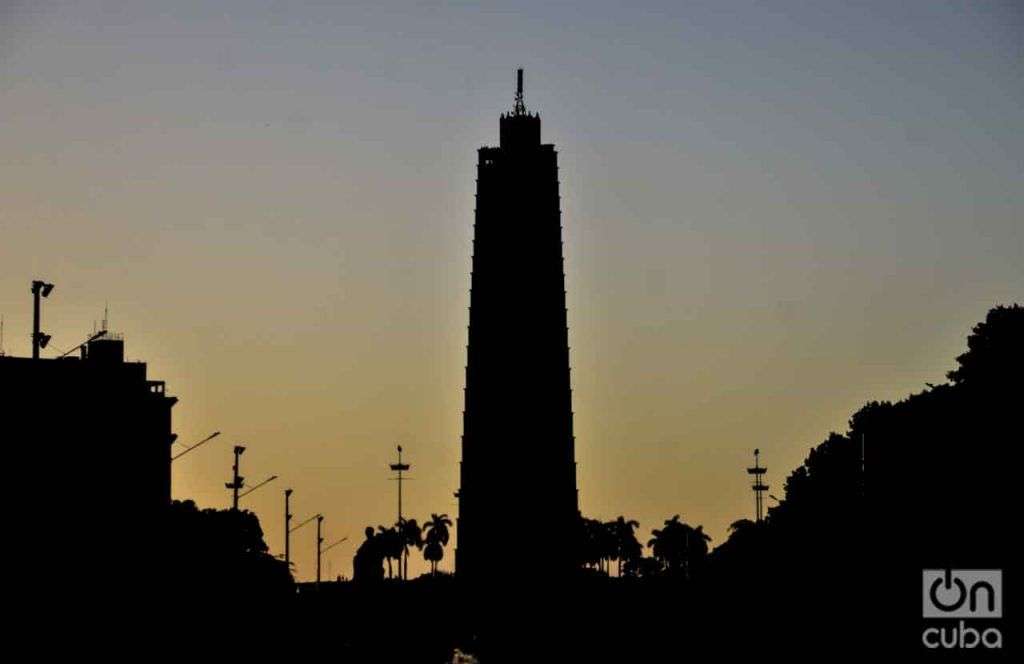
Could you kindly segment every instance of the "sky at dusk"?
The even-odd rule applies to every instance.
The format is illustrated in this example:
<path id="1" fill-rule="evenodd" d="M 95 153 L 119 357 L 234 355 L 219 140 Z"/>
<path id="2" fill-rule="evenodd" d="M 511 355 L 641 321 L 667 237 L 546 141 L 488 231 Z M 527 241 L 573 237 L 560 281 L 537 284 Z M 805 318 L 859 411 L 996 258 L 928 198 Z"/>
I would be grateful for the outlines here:
<path id="1" fill-rule="evenodd" d="M 53 356 L 85 339 L 109 303 L 111 330 L 125 334 L 128 358 L 144 361 L 175 397 L 174 430 L 186 444 L 221 429 L 223 438 L 173 464 L 174 497 L 227 507 L 232 444 L 244 441 L 243 473 L 251 484 L 273 473 L 282 478 L 242 503 L 259 514 L 272 552 L 282 551 L 283 489 L 290 486 L 297 519 L 323 511 L 328 541 L 352 537 L 327 555 L 325 575 L 347 574 L 364 526 L 395 521 L 395 488 L 386 468 L 400 442 L 412 467 L 405 498 L 408 517 L 456 511 L 477 147 L 497 144 L 498 115 L 512 106 L 516 67 L 525 67 L 527 108 L 541 113 L 544 139 L 559 150 L 580 504 L 587 517 L 639 519 L 642 539 L 674 513 L 722 541 L 729 523 L 754 512 L 746 467 L 759 446 L 774 495 L 807 452 L 868 399 L 895 399 L 944 379 L 971 328 L 993 305 L 1024 300 L 1024 7 L 1018 2 L 588 2 L 456 3 L 196 1 L 70 2 L 0 0 L 0 306 L 7 354 L 30 354 L 32 278 L 57 284 L 42 313 Z M 292 542 L 299 579 L 314 575 L 314 528 L 306 528 Z M 452 569 L 451 546 L 440 567 Z"/>

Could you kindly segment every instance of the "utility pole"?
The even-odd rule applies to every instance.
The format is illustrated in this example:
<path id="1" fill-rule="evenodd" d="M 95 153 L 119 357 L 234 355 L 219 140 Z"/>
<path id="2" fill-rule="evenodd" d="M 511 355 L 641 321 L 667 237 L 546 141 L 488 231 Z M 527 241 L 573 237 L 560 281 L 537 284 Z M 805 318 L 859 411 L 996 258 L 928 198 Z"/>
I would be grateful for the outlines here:
<path id="1" fill-rule="evenodd" d="M 33 322 L 32 345 L 32 359 L 39 359 L 41 348 L 45 348 L 51 339 L 50 335 L 45 334 L 40 331 L 41 305 L 41 298 L 48 297 L 54 288 L 54 284 L 45 282 L 40 280 L 33 280 L 31 290 L 33 297 Z"/>
<path id="2" fill-rule="evenodd" d="M 322 525 L 324 518 L 322 515 L 317 515 L 317 553 L 316 576 L 316 589 L 319 591 L 321 579 L 321 569 L 322 547 L 324 540 L 322 536 Z"/>
<path id="3" fill-rule="evenodd" d="M 239 461 L 241 454 L 245 451 L 245 447 L 237 444 L 234 448 L 233 481 L 225 484 L 226 488 L 231 489 L 233 493 L 232 508 L 234 511 L 238 511 L 239 497 L 239 491 L 244 485 L 244 477 L 239 475 Z"/>
<path id="4" fill-rule="evenodd" d="M 293 491 L 290 487 L 284 491 L 285 499 L 285 525 L 284 534 L 285 538 L 284 547 L 284 558 L 286 566 L 290 574 L 290 522 L 292 518 L 292 514 L 290 512 L 290 497 Z"/>

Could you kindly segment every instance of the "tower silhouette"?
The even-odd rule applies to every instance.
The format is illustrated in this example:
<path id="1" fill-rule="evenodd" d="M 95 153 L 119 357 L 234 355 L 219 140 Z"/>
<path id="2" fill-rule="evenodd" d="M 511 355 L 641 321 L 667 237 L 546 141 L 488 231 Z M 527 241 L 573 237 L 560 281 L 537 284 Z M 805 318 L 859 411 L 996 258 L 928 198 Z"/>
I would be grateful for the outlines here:
<path id="1" fill-rule="evenodd" d="M 578 515 L 570 379 L 567 318 L 563 265 L 557 154 L 552 144 L 542 144 L 540 115 L 528 113 L 524 105 L 522 72 L 520 68 L 514 109 L 500 117 L 500 146 L 479 148 L 473 248 L 459 506 L 456 572 L 462 578 L 485 581 L 489 578 L 551 578 L 570 572 L 575 561 L 574 536 Z M 518 543 L 509 533 L 517 527 L 530 531 Z"/>

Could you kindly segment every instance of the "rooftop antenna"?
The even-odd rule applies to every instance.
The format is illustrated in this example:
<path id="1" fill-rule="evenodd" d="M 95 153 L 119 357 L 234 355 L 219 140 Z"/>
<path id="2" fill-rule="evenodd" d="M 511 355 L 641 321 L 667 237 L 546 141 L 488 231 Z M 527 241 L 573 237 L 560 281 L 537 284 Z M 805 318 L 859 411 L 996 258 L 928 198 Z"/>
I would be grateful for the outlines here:
<path id="1" fill-rule="evenodd" d="M 0 357 L 4 356 L 5 354 L 3 346 L 3 317 L 4 316 L 0 315 Z"/>
<path id="2" fill-rule="evenodd" d="M 514 108 L 513 115 L 518 116 L 526 115 L 526 110 L 524 102 L 523 89 L 523 69 L 519 68 L 517 71 L 517 89 Z"/>
<path id="3" fill-rule="evenodd" d="M 764 516 L 764 494 L 768 491 L 769 486 L 763 483 L 763 478 L 768 468 L 761 467 L 759 463 L 759 449 L 754 449 L 755 463 L 753 467 L 747 469 L 747 473 L 754 476 L 754 483 L 752 486 L 755 496 L 755 509 L 756 523 L 762 523 Z"/>
<path id="4" fill-rule="evenodd" d="M 105 302 L 104 313 L 104 317 L 102 323 L 102 328 L 101 328 L 104 332 L 108 331 L 109 307 L 108 302 Z"/>

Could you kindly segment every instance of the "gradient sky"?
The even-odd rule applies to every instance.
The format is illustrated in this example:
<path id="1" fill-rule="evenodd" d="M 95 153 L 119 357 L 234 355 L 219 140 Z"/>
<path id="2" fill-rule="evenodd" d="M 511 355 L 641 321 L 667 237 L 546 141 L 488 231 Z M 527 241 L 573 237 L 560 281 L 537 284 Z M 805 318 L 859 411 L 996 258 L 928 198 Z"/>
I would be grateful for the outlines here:
<path id="1" fill-rule="evenodd" d="M 231 443 L 244 441 L 243 473 L 253 482 L 274 472 L 283 478 L 245 502 L 259 514 L 273 552 L 282 551 L 282 488 L 293 486 L 296 516 L 324 511 L 328 539 L 353 538 L 328 554 L 324 573 L 348 575 L 363 526 L 395 520 L 395 487 L 385 467 L 401 441 L 413 466 L 405 500 L 412 517 L 456 511 L 476 149 L 497 142 L 497 116 L 512 105 L 515 67 L 526 67 L 526 106 L 542 114 L 544 138 L 559 148 L 581 508 L 589 517 L 636 517 L 643 535 L 677 512 L 722 542 L 728 523 L 754 510 L 745 467 L 760 446 L 774 493 L 808 451 L 868 399 L 894 399 L 944 378 L 972 325 L 994 304 L 1024 300 L 1024 13 L 1019 2 L 732 2 L 320 3 L 242 1 L 0 2 L 0 303 L 8 354 L 29 354 L 31 278 L 58 284 L 43 312 L 54 350 L 70 348 L 90 332 L 109 301 L 111 329 L 126 334 L 127 351 L 180 398 L 173 424 L 184 443 L 221 429 L 224 438 L 174 464 L 174 496 L 226 507 Z M 292 543 L 300 579 L 314 574 L 314 531 L 306 528 Z"/>

